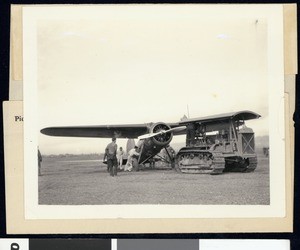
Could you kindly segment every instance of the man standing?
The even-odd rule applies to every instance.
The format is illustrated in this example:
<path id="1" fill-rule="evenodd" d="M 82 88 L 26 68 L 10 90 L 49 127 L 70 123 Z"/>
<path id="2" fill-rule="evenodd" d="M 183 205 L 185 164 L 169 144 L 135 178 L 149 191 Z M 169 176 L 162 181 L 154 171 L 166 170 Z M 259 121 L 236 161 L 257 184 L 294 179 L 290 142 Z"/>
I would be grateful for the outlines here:
<path id="1" fill-rule="evenodd" d="M 117 150 L 116 138 L 112 138 L 112 142 L 108 144 L 105 150 L 104 161 L 106 157 L 107 159 L 107 163 L 109 171 L 111 176 L 117 175 L 117 164 L 118 166 L 116 154 Z"/>
<path id="2" fill-rule="evenodd" d="M 41 176 L 41 168 L 42 156 L 38 147 L 38 175 Z"/>
<path id="3" fill-rule="evenodd" d="M 122 147 L 121 146 L 117 152 L 117 156 L 118 164 L 119 169 L 122 170 L 123 168 L 123 162 L 124 152 Z"/>

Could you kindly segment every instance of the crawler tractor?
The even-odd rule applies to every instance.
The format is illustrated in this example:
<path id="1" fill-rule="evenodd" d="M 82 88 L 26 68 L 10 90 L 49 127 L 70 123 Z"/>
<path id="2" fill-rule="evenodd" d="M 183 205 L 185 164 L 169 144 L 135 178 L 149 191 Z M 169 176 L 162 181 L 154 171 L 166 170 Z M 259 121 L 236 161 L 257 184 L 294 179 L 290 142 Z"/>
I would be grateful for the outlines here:
<path id="1" fill-rule="evenodd" d="M 241 111 L 237 112 L 201 118 L 181 120 L 180 125 L 186 125 L 186 146 L 180 149 L 176 157 L 176 162 L 175 166 L 177 170 L 183 173 L 199 173 L 220 174 L 224 172 L 251 172 L 255 170 L 257 166 L 257 156 L 255 152 L 255 138 L 253 130 L 245 125 L 245 120 L 255 119 L 261 116 L 251 111 Z"/>

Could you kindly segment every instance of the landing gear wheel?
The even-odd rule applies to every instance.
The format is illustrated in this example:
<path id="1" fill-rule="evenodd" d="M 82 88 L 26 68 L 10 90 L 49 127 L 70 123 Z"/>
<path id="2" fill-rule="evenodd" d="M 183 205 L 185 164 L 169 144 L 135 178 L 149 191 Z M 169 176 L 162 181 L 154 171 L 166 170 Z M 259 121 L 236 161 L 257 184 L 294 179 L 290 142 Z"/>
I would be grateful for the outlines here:
<path id="1" fill-rule="evenodd" d="M 138 160 L 135 158 L 133 158 L 132 161 L 133 170 L 135 171 L 139 171 L 139 167 Z"/>
<path id="2" fill-rule="evenodd" d="M 176 166 L 175 160 L 172 160 L 171 163 L 171 167 L 173 170 Z"/>

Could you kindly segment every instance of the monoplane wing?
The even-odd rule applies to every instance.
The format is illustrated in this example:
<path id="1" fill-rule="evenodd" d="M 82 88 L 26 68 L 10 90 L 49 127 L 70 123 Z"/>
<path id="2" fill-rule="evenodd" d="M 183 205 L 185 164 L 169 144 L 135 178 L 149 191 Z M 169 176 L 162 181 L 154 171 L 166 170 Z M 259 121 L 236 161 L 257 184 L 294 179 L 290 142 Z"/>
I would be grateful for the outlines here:
<path id="1" fill-rule="evenodd" d="M 114 137 L 119 138 L 137 138 L 140 136 L 148 133 L 152 123 L 146 124 L 136 124 L 114 125 L 110 125 L 88 126 L 77 126 L 55 127 L 48 127 L 41 130 L 41 133 L 47 135 L 51 136 L 72 137 L 89 137 L 110 138 Z M 178 123 L 170 123 L 168 124 L 172 129 L 180 126 Z M 185 134 L 185 131 L 174 131 L 174 135 Z"/>
<path id="2" fill-rule="evenodd" d="M 243 121 L 247 120 L 256 119 L 262 116 L 254 112 L 250 111 L 237 111 L 239 112 L 234 112 L 226 113 L 210 116 L 194 118 L 189 119 L 185 119 L 179 122 L 179 124 L 180 126 L 185 125 L 189 123 L 193 123 L 195 122 L 203 124 L 225 122 L 231 119 Z"/>
<path id="3" fill-rule="evenodd" d="M 89 126 L 79 126 L 57 127 L 50 127 L 42 129 L 40 133 L 51 136 L 75 137 L 89 137 L 110 138 L 114 137 L 121 138 L 135 138 L 148 132 L 148 124 L 130 124 L 128 125 L 111 125 Z"/>

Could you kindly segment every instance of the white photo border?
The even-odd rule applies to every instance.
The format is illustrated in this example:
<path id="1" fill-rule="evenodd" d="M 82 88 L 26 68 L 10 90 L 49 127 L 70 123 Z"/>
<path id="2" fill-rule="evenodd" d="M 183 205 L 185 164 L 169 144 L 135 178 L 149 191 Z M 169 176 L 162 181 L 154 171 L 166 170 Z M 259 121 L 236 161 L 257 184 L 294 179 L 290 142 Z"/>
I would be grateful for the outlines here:
<path id="1" fill-rule="evenodd" d="M 285 217 L 286 213 L 285 180 L 285 167 L 284 98 L 284 71 L 283 48 L 283 10 L 282 5 L 220 5 L 216 6 L 208 5 L 113 5 L 106 6 L 101 5 L 97 6 L 73 6 L 47 7 L 27 6 L 23 8 L 23 41 L 24 95 L 24 170 L 25 219 L 84 219 L 117 218 L 258 218 Z M 228 16 L 232 19 L 260 17 L 267 20 L 268 26 L 268 77 L 269 99 L 269 111 L 270 159 L 270 205 L 73 205 L 69 206 L 53 205 L 38 205 L 38 169 L 31 166 L 37 166 L 36 150 L 38 145 L 37 112 L 37 35 L 37 22 L 42 19 L 53 20 L 62 20 L 82 18 L 93 19 L 99 18 L 99 9 L 108 15 L 113 10 L 124 11 L 129 8 L 172 8 L 176 11 L 189 10 L 198 11 L 202 15 Z"/>

